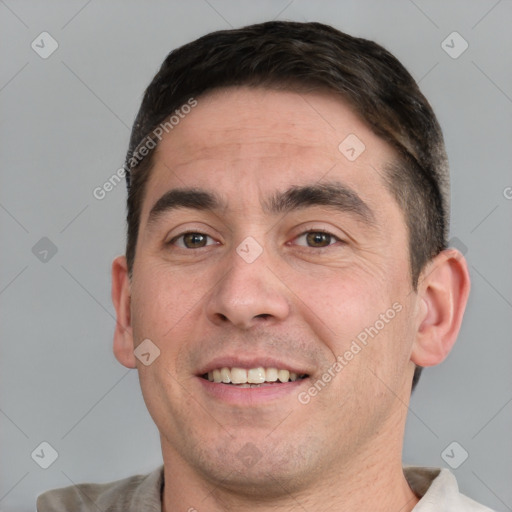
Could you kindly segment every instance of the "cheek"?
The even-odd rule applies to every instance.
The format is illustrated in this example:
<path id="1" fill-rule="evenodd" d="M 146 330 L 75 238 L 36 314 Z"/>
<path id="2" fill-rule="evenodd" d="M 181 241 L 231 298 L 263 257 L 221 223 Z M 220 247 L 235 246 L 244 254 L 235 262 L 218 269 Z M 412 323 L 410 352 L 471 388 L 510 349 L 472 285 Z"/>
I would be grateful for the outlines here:
<path id="1" fill-rule="evenodd" d="M 135 274 L 132 289 L 132 316 L 135 329 L 143 328 L 149 330 L 146 335 L 150 333 L 161 338 L 186 325 L 187 316 L 193 316 L 205 295 L 208 288 L 205 280 L 184 269 L 177 271 L 170 270 L 167 266 L 160 264 L 146 265 L 144 269 Z"/>
<path id="2" fill-rule="evenodd" d="M 173 417 L 185 416 L 190 408 L 189 397 L 183 387 L 187 382 L 183 380 L 187 375 L 187 367 L 181 364 L 180 354 L 189 346 L 189 340 L 194 339 L 195 317 L 204 292 L 182 270 L 179 274 L 157 264 L 141 266 L 134 272 L 132 288 L 132 324 L 135 346 L 147 339 L 151 340 L 160 350 L 159 356 L 148 367 L 138 363 L 140 381 L 143 395 L 151 415 L 157 424 L 166 428 L 178 428 L 174 424 L 170 425 L 168 418 L 161 411 L 173 410 Z"/>
<path id="3" fill-rule="evenodd" d="M 301 298 L 302 310 L 301 314 L 306 315 L 313 321 L 316 317 L 316 323 L 323 323 L 327 329 L 331 331 L 331 337 L 338 343 L 342 343 L 350 336 L 354 336 L 363 328 L 374 323 L 379 314 L 391 306 L 393 302 L 385 283 L 373 275 L 361 273 L 351 268 L 341 271 L 335 271 L 323 276 L 300 276 L 301 288 L 297 295 Z"/>
<path id="4" fill-rule="evenodd" d="M 180 350 L 187 346 L 189 340 L 194 338 L 194 329 L 197 324 L 196 318 L 202 303 L 201 298 L 204 294 L 204 290 L 199 287 L 197 283 L 190 282 L 185 273 L 180 273 L 180 277 L 175 273 L 167 271 L 157 267 L 148 267 L 148 271 L 142 271 L 134 275 L 132 290 L 132 325 L 135 346 L 148 338 L 161 350 L 157 361 L 176 377 L 179 372 L 178 363 Z"/>
<path id="5" fill-rule="evenodd" d="M 404 291 L 403 284 L 398 281 L 398 276 L 390 271 L 386 277 L 351 268 L 350 272 L 332 273 L 330 277 L 315 280 L 310 276 L 302 279 L 302 295 L 304 299 L 299 313 L 314 330 L 317 337 L 323 341 L 332 354 L 333 360 L 340 355 L 353 369 L 358 368 L 358 372 L 370 369 L 394 373 L 408 361 L 411 342 L 407 306 L 409 299 Z"/>

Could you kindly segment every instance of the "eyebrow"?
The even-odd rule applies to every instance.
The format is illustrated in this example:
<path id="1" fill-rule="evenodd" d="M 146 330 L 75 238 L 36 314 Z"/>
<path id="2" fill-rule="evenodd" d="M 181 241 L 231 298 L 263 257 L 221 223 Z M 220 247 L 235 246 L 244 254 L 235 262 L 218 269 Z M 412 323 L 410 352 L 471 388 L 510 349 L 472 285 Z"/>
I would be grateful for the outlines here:
<path id="1" fill-rule="evenodd" d="M 213 211 L 225 207 L 225 202 L 218 196 L 210 191 L 194 188 L 177 188 L 169 191 L 159 198 L 150 211 L 147 224 L 148 226 L 157 222 L 157 220 L 166 213 L 180 208 L 184 208 Z"/>
<path id="2" fill-rule="evenodd" d="M 283 192 L 277 192 L 262 204 L 264 211 L 274 214 L 279 214 L 314 206 L 323 206 L 332 207 L 340 211 L 353 214 L 365 223 L 371 226 L 376 224 L 375 214 L 353 189 L 340 182 L 330 182 L 326 183 L 291 187 Z M 181 208 L 209 211 L 216 211 L 227 209 L 227 204 L 219 195 L 207 190 L 195 188 L 177 188 L 169 191 L 159 198 L 150 211 L 147 224 L 148 226 L 157 222 L 158 219 L 166 213 Z"/>
<path id="3" fill-rule="evenodd" d="M 352 188 L 340 182 L 336 181 L 326 183 L 302 186 L 295 186 L 290 188 L 284 192 L 277 193 L 264 205 L 264 209 L 277 214 L 305 208 L 312 206 L 326 206 L 335 208 L 337 210 L 353 214 L 366 224 L 372 226 L 376 224 L 376 218 L 374 212 Z"/>

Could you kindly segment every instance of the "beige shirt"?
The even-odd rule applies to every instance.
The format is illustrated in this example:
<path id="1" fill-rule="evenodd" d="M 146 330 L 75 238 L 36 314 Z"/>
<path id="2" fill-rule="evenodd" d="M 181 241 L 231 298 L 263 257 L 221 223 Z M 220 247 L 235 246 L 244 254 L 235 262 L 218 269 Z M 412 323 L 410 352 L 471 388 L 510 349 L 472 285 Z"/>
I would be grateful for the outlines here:
<path id="1" fill-rule="evenodd" d="M 164 481 L 163 466 L 146 475 L 137 475 L 113 482 L 101 484 L 82 484 L 48 491 L 39 496 L 37 500 L 37 512 L 96 512 L 100 510 L 106 512 L 161 512 L 161 495 Z M 417 512 L 493 512 L 492 510 L 459 493 L 457 482 L 453 474 L 447 469 L 416 467 L 404 467 L 404 474 L 412 490 L 421 498 L 413 510 Z"/>

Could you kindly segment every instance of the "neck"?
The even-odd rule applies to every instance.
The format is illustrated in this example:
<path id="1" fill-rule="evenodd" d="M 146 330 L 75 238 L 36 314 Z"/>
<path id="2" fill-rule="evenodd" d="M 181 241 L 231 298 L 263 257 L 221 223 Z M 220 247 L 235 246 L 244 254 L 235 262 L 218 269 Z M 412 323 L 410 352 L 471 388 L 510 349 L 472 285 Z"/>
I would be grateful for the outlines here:
<path id="1" fill-rule="evenodd" d="M 380 432 L 358 449 L 357 453 L 343 463 L 333 464 L 325 470 L 312 470 L 308 481 L 302 481 L 297 487 L 292 480 L 285 482 L 269 481 L 271 485 L 281 491 L 267 499 L 264 494 L 257 496 L 257 490 L 249 494 L 229 487 L 226 482 L 207 479 L 184 461 L 177 452 L 162 438 L 165 484 L 162 505 L 162 512 L 177 510 L 220 512 L 229 512 L 242 509 L 248 512 L 266 512 L 271 504 L 273 512 L 287 512 L 298 507 L 304 510 L 328 510 L 387 512 L 410 512 L 418 502 L 418 498 L 411 490 L 403 474 L 401 456 L 401 445 L 403 437 L 403 412 L 390 418 L 391 424 L 384 425 Z"/>

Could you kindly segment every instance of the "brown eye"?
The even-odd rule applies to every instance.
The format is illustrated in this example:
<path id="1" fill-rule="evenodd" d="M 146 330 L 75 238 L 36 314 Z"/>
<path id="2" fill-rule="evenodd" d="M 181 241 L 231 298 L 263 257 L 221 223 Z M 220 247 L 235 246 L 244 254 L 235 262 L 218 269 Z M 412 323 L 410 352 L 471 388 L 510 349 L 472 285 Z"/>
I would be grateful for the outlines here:
<path id="1" fill-rule="evenodd" d="M 210 245 L 215 242 L 209 236 L 202 233 L 194 232 L 188 232 L 174 238 L 170 243 L 179 247 L 187 249 L 196 249 L 204 247 Z"/>
<path id="2" fill-rule="evenodd" d="M 206 245 L 207 237 L 199 233 L 189 233 L 183 236 L 184 245 L 188 248 L 195 248 L 202 247 Z"/>
<path id="3" fill-rule="evenodd" d="M 306 241 L 309 247 L 326 247 L 331 245 L 334 236 L 328 233 L 322 232 L 310 232 L 306 234 Z"/>
<path id="4" fill-rule="evenodd" d="M 326 248 L 338 242 L 343 242 L 338 237 L 328 232 L 320 231 L 309 231 L 301 234 L 295 240 L 295 244 L 306 247 L 319 249 Z"/>

